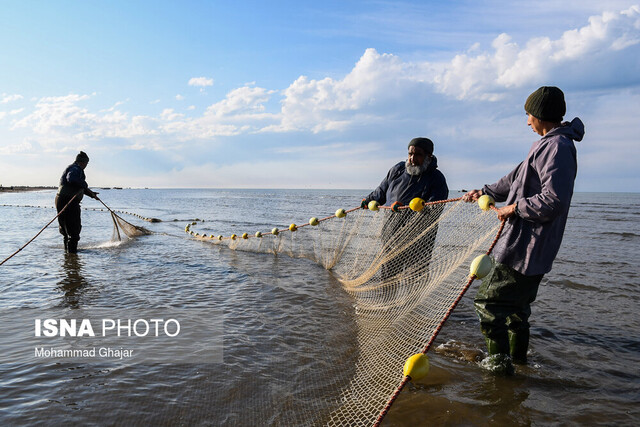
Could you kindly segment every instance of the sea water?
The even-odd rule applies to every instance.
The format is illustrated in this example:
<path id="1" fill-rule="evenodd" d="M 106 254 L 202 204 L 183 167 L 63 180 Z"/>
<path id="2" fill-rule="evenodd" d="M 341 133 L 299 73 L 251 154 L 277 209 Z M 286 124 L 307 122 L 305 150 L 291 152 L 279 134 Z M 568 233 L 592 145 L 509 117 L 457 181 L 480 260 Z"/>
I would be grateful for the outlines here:
<path id="1" fill-rule="evenodd" d="M 55 222 L 22 251 L 0 268 L 0 310 L 4 313 L 56 312 L 63 315 L 97 307 L 134 316 L 149 309 L 223 314 L 223 360 L 216 363 L 133 363 L 123 359 L 103 361 L 40 361 L 18 356 L 0 365 L 0 423 L 4 425 L 47 424 L 283 425 L 282 413 L 299 402 L 296 398 L 333 385 L 327 366 L 340 364 L 353 355 L 356 329 L 352 302 L 330 272 L 308 261 L 279 255 L 245 253 L 193 240 L 184 231 L 185 225 L 196 221 L 198 232 L 210 234 L 251 233 L 331 215 L 338 208 L 356 207 L 367 191 L 313 190 L 124 189 L 100 191 L 100 197 L 113 209 L 163 220 L 152 224 L 132 215 L 120 214 L 124 219 L 155 233 L 120 243 L 111 243 L 112 223 L 109 215 L 98 202 L 85 198 L 79 255 L 65 256 Z M 385 425 L 637 425 L 640 420 L 640 290 L 637 283 L 640 276 L 640 194 L 604 193 L 575 193 L 563 245 L 550 273 L 545 276 L 533 307 L 529 366 L 518 368 L 514 377 L 496 376 L 481 367 L 484 346 L 471 302 L 477 283 L 464 297 L 430 351 L 432 370 L 426 378 L 405 388 L 385 419 Z M 52 191 L 0 194 L 0 258 L 4 259 L 33 237 L 55 214 Z M 5 342 L 15 351 L 28 343 L 14 343 L 5 333 Z M 11 321 L 1 327 L 11 330 Z M 211 344 L 205 336 L 202 347 Z M 297 423 L 304 424 L 304 413 Z"/>

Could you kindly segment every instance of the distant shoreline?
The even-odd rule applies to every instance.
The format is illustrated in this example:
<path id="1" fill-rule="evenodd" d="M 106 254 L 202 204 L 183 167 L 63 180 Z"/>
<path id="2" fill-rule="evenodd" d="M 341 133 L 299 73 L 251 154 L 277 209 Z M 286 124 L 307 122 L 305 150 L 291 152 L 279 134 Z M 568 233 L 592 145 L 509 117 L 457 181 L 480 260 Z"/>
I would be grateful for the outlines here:
<path id="1" fill-rule="evenodd" d="M 368 192 L 372 190 L 365 188 L 360 189 L 350 188 L 251 188 L 239 187 L 235 188 L 225 187 L 90 187 L 96 190 L 187 190 L 216 190 L 263 191 L 285 191 L 289 190 L 320 191 L 355 191 Z M 57 190 L 58 186 L 0 186 L 0 193 L 12 193 L 38 191 L 51 190 Z M 584 193 L 599 194 L 638 194 L 638 192 L 620 191 L 584 191 L 575 191 L 576 194 Z M 451 193 L 465 193 L 469 190 L 464 189 L 456 190 L 452 188 Z"/>
<path id="2" fill-rule="evenodd" d="M 54 190 L 58 188 L 56 185 L 56 187 L 52 186 L 10 186 L 8 187 L 0 186 L 0 192 L 24 192 L 33 191 L 50 190 Z"/>

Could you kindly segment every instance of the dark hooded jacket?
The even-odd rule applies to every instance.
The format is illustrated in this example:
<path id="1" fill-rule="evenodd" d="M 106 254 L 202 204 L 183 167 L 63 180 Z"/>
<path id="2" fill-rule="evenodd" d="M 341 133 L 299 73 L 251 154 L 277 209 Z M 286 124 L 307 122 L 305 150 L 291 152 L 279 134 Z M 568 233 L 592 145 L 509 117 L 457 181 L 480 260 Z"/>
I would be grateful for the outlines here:
<path id="1" fill-rule="evenodd" d="M 507 265 L 525 275 L 537 275 L 549 272 L 560 247 L 567 219 L 577 171 L 577 156 L 574 141 L 581 141 L 584 135 L 584 125 L 578 117 L 571 122 L 564 122 L 561 127 L 554 128 L 533 144 L 526 159 L 507 175 L 494 184 L 485 186 L 483 192 L 491 196 L 498 202 L 505 202 L 509 205 L 516 203 L 516 215 L 508 219 L 502 234 L 493 251 L 496 261 Z"/>
<path id="2" fill-rule="evenodd" d="M 389 206 L 397 201 L 407 206 L 413 198 L 419 197 L 428 202 L 443 200 L 448 199 L 448 189 L 445 177 L 437 168 L 437 158 L 433 156 L 427 170 L 422 174 L 418 176 L 411 176 L 406 170 L 406 161 L 400 162 L 391 168 L 386 177 L 378 187 L 364 199 L 368 202 L 375 199 L 379 204 Z"/>
<path id="3" fill-rule="evenodd" d="M 90 195 L 91 193 L 89 189 L 84 171 L 77 163 L 73 163 L 66 168 L 60 179 L 58 194 L 62 196 L 72 196 L 78 193 L 81 193 L 76 199 L 77 203 L 82 199 L 82 195 L 85 194 Z"/>

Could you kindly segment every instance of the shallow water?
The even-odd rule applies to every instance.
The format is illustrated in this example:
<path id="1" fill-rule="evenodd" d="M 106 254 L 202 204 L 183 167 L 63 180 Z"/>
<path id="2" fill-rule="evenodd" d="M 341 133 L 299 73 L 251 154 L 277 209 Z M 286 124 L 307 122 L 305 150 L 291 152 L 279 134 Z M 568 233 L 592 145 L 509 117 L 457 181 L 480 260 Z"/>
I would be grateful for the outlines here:
<path id="1" fill-rule="evenodd" d="M 198 218 L 198 229 L 208 234 L 265 230 L 332 214 L 337 208 L 357 206 L 364 191 L 285 190 L 101 190 L 101 198 L 114 209 L 164 220 L 153 224 L 122 213 L 124 219 L 155 232 L 120 244 L 111 244 L 112 222 L 98 203 L 85 197 L 83 216 L 81 252 L 77 257 L 65 256 L 55 224 L 0 269 L 0 309 L 69 310 L 97 307 L 132 311 L 154 308 L 224 311 L 224 363 L 147 364 L 124 361 L 57 363 L 19 359 L 0 365 L 0 421 L 3 425 L 80 423 L 85 424 L 256 425 L 285 425 L 283 414 L 293 406 L 304 407 L 312 392 L 334 387 L 332 369 L 355 357 L 353 304 L 330 272 L 306 260 L 261 254 L 242 253 L 188 239 L 183 226 Z M 478 363 L 484 349 L 471 301 L 477 285 L 465 296 L 430 351 L 432 370 L 426 378 L 404 390 L 387 416 L 384 425 L 530 425 L 567 424 L 636 425 L 640 419 L 640 318 L 638 280 L 640 273 L 640 194 L 578 194 L 574 197 L 564 242 L 552 272 L 545 277 L 533 307 L 530 364 L 507 378 L 488 373 Z M 15 251 L 54 216 L 52 191 L 0 195 L 0 209 L 0 259 Z"/>

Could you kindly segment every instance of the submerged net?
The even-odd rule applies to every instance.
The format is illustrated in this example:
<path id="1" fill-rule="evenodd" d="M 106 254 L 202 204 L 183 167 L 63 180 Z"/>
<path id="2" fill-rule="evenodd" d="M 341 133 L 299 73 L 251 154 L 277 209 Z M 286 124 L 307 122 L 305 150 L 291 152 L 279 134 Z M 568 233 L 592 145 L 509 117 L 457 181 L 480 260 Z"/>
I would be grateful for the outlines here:
<path id="1" fill-rule="evenodd" d="M 114 226 L 111 241 L 122 241 L 123 237 L 132 238 L 153 233 L 152 232 L 143 227 L 134 225 L 128 222 L 117 215 L 114 211 L 110 211 L 111 216 Z"/>
<path id="2" fill-rule="evenodd" d="M 287 230 L 228 237 L 200 235 L 187 226 L 186 231 L 196 238 L 227 246 L 234 250 L 280 254 L 311 259 L 331 271 L 354 300 L 357 329 L 357 360 L 355 368 L 331 370 L 338 376 L 335 383 L 338 387 L 325 391 L 325 395 L 300 398 L 294 411 L 304 411 L 304 416 L 292 413 L 288 418 L 297 424 L 368 425 L 373 424 L 403 379 L 402 368 L 407 358 L 425 349 L 425 345 L 434 339 L 452 307 L 470 283 L 469 266 L 476 256 L 487 251 L 499 228 L 495 213 L 481 211 L 476 204 L 468 204 L 458 200 L 426 205 L 422 211 L 382 209 L 376 212 L 357 208 L 347 212 L 345 217 L 332 216 L 316 222 L 314 218 L 307 224 Z"/>

